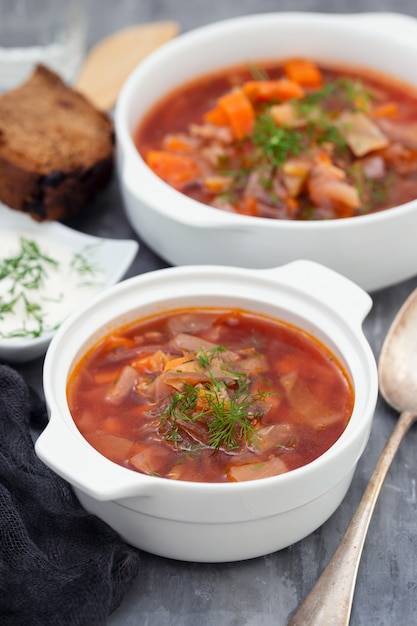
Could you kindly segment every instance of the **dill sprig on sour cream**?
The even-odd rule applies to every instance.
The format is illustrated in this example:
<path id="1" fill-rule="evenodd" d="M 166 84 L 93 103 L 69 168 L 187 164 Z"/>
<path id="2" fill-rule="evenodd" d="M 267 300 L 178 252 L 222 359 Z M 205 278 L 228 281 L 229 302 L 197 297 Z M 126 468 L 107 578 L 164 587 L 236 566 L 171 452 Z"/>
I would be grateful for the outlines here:
<path id="1" fill-rule="evenodd" d="M 58 276 L 63 269 L 67 272 L 75 272 L 78 277 L 77 282 L 81 285 L 94 283 L 100 270 L 90 262 L 84 252 L 77 252 L 73 254 L 68 267 L 63 267 L 63 263 L 42 250 L 38 242 L 21 236 L 19 240 L 19 248 L 8 256 L 0 260 L 0 330 L 0 337 L 5 339 L 18 338 L 36 338 L 47 332 L 55 331 L 62 320 L 52 324 L 46 323 L 48 303 L 57 303 L 62 301 L 65 295 L 62 291 L 58 293 L 51 291 L 47 284 L 48 279 L 54 274 Z M 7 320 L 9 329 L 4 328 Z M 10 328 L 10 321 L 13 320 L 12 328 Z"/>

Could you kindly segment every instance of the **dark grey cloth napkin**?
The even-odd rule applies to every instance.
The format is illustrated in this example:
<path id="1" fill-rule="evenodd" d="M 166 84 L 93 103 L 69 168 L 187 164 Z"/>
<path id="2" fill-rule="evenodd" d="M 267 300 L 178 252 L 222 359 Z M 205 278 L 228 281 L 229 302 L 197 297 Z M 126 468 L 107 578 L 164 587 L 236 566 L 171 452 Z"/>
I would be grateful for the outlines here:
<path id="1" fill-rule="evenodd" d="M 76 498 L 69 484 L 44 465 L 36 456 L 30 431 L 30 424 L 45 425 L 47 417 L 44 403 L 31 392 L 20 375 L 10 367 L 0 364 L 0 625 L 9 626 L 97 626 L 106 623 L 108 615 L 119 606 L 139 570 L 139 551 L 123 542 L 119 536 L 103 522 L 83 509 Z"/>

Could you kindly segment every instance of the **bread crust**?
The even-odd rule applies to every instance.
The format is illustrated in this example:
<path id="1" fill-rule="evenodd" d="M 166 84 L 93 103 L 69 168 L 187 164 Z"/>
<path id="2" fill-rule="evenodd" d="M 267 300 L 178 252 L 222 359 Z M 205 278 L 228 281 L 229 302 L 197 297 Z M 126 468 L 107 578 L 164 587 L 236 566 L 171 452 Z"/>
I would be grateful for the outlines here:
<path id="1" fill-rule="evenodd" d="M 28 213 L 37 221 L 50 220 L 66 220 L 79 212 L 107 183 L 112 173 L 114 158 L 114 130 L 112 121 L 107 114 L 98 110 L 82 95 L 67 85 L 54 72 L 39 64 L 29 79 L 22 85 L 0 96 L 0 199 L 11 208 Z"/>

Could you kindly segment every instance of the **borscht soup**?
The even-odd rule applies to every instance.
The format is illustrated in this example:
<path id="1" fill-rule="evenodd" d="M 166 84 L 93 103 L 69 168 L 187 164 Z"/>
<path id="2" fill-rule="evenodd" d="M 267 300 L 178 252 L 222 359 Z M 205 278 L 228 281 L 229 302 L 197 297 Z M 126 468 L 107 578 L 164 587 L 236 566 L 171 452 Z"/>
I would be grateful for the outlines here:
<path id="1" fill-rule="evenodd" d="M 171 92 L 154 105 L 134 130 L 134 139 L 137 149 L 149 167 L 168 184 L 191 198 L 221 210 L 264 218 L 291 220 L 319 220 L 360 216 L 397 206 L 417 198 L 417 90 L 390 77 L 360 68 L 350 68 L 317 63 L 307 58 L 292 58 L 276 62 L 259 63 L 225 69 L 193 80 Z"/>
<path id="2" fill-rule="evenodd" d="M 151 316 L 111 331 L 90 348 L 74 367 L 67 384 L 67 400 L 74 422 L 85 439 L 102 455 L 128 469 L 153 476 L 186 481 L 209 482 L 236 482 L 276 476 L 309 463 L 327 451 L 345 431 L 353 410 L 354 392 L 348 373 L 332 352 L 311 334 L 286 322 L 260 314 L 235 308 L 202 308 L 172 310 Z"/>

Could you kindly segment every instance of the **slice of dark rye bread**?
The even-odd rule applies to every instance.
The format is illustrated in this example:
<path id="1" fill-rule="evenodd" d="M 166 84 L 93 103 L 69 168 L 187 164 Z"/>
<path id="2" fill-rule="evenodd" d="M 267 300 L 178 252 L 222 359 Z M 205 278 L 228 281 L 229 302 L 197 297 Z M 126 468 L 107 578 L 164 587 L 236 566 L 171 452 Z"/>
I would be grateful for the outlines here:
<path id="1" fill-rule="evenodd" d="M 53 72 L 40 64 L 25 83 L 12 90 L 0 95 L 0 200 L 10 207 L 28 213 L 37 221 L 50 220 L 64 220 L 78 213 L 107 183 L 112 171 L 114 156 L 114 130 L 112 121 L 105 113 L 98 110 L 84 97 L 66 84 Z"/>

